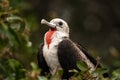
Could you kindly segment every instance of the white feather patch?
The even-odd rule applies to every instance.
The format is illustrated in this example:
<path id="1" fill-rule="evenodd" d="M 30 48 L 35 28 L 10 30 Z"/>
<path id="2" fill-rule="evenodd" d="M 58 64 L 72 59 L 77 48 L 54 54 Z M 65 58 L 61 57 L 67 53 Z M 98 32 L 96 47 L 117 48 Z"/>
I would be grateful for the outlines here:
<path id="1" fill-rule="evenodd" d="M 53 34 L 51 44 L 49 45 L 49 49 L 46 43 L 46 41 L 44 38 L 45 44 L 44 42 L 45 45 L 43 47 L 43 55 L 47 63 L 47 64 L 50 68 L 51 73 L 54 74 L 56 74 L 54 73 L 58 70 L 56 69 L 62 69 L 60 64 L 58 60 L 57 49 L 58 49 L 58 45 L 63 39 L 63 37 L 68 37 L 68 35 L 67 34 L 62 32 L 57 31 Z"/>

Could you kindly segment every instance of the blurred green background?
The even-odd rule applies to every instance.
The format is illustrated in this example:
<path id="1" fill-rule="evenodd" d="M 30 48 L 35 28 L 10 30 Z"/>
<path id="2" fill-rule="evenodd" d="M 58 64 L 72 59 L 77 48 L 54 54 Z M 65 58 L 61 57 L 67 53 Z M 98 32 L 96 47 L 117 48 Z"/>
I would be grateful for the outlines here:
<path id="1" fill-rule="evenodd" d="M 37 62 L 36 58 L 38 47 L 41 42 L 43 42 L 44 35 L 48 28 L 40 24 L 41 20 L 43 18 L 49 21 L 54 18 L 58 17 L 63 19 L 68 22 L 68 23 L 70 27 L 70 38 L 74 41 L 86 47 L 91 54 L 91 55 L 95 57 L 100 56 L 101 58 L 101 62 L 111 71 L 108 73 L 112 74 L 113 70 L 119 69 L 120 67 L 120 4 L 120 0 L 0 0 L 0 80 L 5 78 L 8 80 L 14 80 L 13 77 L 17 72 L 19 76 L 16 79 L 26 75 L 19 75 L 20 74 L 26 72 L 28 69 L 28 73 L 29 75 L 29 71 L 33 77 L 39 74 L 37 71 L 35 75 L 32 75 L 32 71 L 30 70 L 37 68 L 34 68 Z M 32 69 L 31 68 L 32 65 Z"/>

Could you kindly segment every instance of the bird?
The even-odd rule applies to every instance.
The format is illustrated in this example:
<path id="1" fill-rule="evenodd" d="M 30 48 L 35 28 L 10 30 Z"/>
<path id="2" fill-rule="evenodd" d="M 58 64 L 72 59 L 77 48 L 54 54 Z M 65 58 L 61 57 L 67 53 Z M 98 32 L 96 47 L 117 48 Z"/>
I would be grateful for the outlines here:
<path id="1" fill-rule="evenodd" d="M 38 51 L 37 59 L 38 61 L 38 65 L 41 70 L 41 75 L 44 75 L 49 74 L 53 75 L 59 70 L 63 70 L 62 79 L 68 79 L 75 73 L 73 72 L 69 72 L 69 70 L 77 69 L 75 70 L 80 71 L 80 70 L 77 66 L 77 61 L 82 61 L 86 63 L 90 69 L 90 71 L 94 71 L 95 69 L 96 64 L 97 66 L 97 61 L 90 55 L 86 49 L 85 49 L 80 45 L 71 40 L 69 36 L 69 27 L 66 21 L 62 19 L 58 18 L 55 18 L 50 21 L 50 22 L 44 19 L 41 20 L 41 24 L 43 24 L 47 26 L 49 30 L 45 33 L 44 38 L 44 42 L 40 44 Z M 98 63 L 98 67 L 101 67 L 100 63 L 99 65 Z M 107 76 L 106 73 L 105 76 Z"/>

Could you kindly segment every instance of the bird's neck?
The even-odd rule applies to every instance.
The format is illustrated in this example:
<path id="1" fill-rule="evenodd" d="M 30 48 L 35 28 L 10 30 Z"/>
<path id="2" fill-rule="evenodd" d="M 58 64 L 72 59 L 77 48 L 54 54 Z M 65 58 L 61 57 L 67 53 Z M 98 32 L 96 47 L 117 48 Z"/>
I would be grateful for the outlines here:
<path id="1" fill-rule="evenodd" d="M 69 37 L 69 34 L 62 32 L 54 30 L 50 30 L 46 32 L 44 41 L 45 43 L 45 45 L 46 43 L 49 49 L 50 44 L 53 42 L 58 42 L 63 41 L 61 40 L 65 37 Z"/>
<path id="2" fill-rule="evenodd" d="M 50 42 L 51 44 L 52 36 L 56 31 L 57 30 L 50 30 L 46 32 L 45 37 L 45 41 L 48 46 L 49 49 Z"/>

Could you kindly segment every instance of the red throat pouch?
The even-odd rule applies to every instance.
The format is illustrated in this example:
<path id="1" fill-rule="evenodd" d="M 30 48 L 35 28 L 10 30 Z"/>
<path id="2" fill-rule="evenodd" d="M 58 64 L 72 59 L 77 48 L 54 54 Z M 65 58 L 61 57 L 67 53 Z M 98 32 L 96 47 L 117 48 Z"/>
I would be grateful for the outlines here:
<path id="1" fill-rule="evenodd" d="M 51 38 L 53 34 L 56 30 L 49 30 L 46 34 L 46 42 L 48 46 L 48 49 L 50 44 L 52 39 Z"/>

